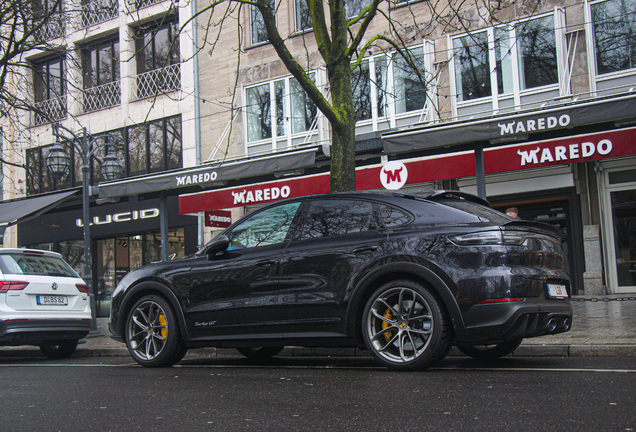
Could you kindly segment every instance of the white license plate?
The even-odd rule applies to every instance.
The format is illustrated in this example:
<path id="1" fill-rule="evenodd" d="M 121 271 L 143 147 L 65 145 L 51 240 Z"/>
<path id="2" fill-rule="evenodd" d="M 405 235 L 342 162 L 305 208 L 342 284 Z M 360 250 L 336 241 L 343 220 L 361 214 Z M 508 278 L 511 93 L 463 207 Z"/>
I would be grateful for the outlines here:
<path id="1" fill-rule="evenodd" d="M 68 300 L 66 296 L 37 296 L 37 304 L 40 305 L 66 305 L 68 304 Z"/>
<path id="2" fill-rule="evenodd" d="M 566 298 L 570 297 L 568 295 L 566 286 L 561 284 L 547 284 L 549 298 Z"/>

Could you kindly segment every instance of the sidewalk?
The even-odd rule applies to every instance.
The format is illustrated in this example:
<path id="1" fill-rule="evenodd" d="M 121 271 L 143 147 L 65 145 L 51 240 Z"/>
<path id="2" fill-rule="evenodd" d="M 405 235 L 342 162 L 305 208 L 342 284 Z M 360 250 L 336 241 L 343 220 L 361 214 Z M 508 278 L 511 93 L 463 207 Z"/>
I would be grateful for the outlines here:
<path id="1" fill-rule="evenodd" d="M 514 352 L 512 356 L 557 357 L 636 357 L 636 295 L 608 295 L 606 296 L 574 296 L 572 303 L 574 314 L 572 328 L 569 332 L 551 336 L 544 336 L 525 340 L 519 348 Z M 124 344 L 111 339 L 106 318 L 98 318 L 98 326 L 99 336 L 86 338 L 84 343 L 80 344 L 73 356 L 78 357 L 95 357 L 130 356 Z M 287 356 L 366 356 L 370 355 L 369 351 L 354 349 L 324 349 L 286 348 L 280 355 Z M 22 347 L 0 347 L 0 357 L 41 356 L 39 348 L 28 346 Z M 203 348 L 188 351 L 188 356 L 240 356 L 234 349 Z M 449 355 L 463 355 L 454 348 Z"/>

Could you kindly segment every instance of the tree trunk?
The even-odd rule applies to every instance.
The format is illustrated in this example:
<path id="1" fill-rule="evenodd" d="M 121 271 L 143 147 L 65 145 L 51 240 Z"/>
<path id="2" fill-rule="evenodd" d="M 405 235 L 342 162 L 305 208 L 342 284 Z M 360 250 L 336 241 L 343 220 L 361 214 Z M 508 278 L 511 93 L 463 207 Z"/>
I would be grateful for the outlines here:
<path id="1" fill-rule="evenodd" d="M 355 156 L 355 124 L 356 118 L 351 83 L 350 60 L 345 57 L 328 67 L 329 82 L 331 86 L 332 104 L 337 113 L 339 122 L 331 122 L 332 130 L 330 187 L 330 192 L 356 191 Z"/>

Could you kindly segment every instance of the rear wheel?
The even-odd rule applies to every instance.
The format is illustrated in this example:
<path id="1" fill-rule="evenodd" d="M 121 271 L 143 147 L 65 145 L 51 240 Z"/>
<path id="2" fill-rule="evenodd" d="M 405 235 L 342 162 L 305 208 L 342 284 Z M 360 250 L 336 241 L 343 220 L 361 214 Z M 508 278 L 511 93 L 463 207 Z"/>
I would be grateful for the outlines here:
<path id="1" fill-rule="evenodd" d="M 497 344 L 489 345 L 458 345 L 457 348 L 466 355 L 480 360 L 495 359 L 502 357 L 511 353 L 518 348 L 524 338 L 513 339 L 513 340 Z"/>
<path id="2" fill-rule="evenodd" d="M 405 280 L 398 280 L 387 283 L 378 289 L 368 301 L 363 314 L 363 334 L 366 344 L 378 362 L 392 369 L 399 370 L 417 370 L 425 369 L 442 360 L 448 353 L 452 344 L 452 332 L 446 312 L 441 303 L 429 290 L 416 282 Z"/>
<path id="3" fill-rule="evenodd" d="M 176 315 L 169 302 L 162 297 L 155 295 L 149 295 L 138 300 L 133 307 L 127 319 L 125 334 L 127 347 L 134 360 L 142 366 L 151 367 L 162 367 L 171 366 L 177 363 L 185 356 L 187 349 L 182 339 Z"/>
<path id="4" fill-rule="evenodd" d="M 78 340 L 68 340 L 60 342 L 59 344 L 43 344 L 39 346 L 41 351 L 47 358 L 54 359 L 62 359 L 68 357 L 74 353 L 78 344 Z"/>
<path id="5" fill-rule="evenodd" d="M 268 359 L 280 353 L 285 347 L 243 347 L 241 348 L 237 348 L 237 351 L 244 356 L 250 359 L 255 360 L 263 360 Z"/>

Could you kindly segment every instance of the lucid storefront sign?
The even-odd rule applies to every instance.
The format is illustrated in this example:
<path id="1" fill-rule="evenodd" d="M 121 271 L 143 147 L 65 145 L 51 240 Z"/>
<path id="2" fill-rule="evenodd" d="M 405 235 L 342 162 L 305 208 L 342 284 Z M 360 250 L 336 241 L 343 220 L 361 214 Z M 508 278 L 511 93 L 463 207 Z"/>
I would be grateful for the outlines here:
<path id="1" fill-rule="evenodd" d="M 619 130 L 552 140 L 490 148 L 484 151 L 485 174 L 499 173 L 538 167 L 619 157 L 636 154 L 636 127 Z M 402 160 L 399 165 L 392 162 L 359 168 L 356 171 L 357 190 L 382 189 L 380 188 L 394 189 L 405 184 L 417 184 L 440 180 L 475 176 L 475 164 L 473 151 L 467 151 L 446 155 Z M 193 194 L 179 196 L 179 212 L 182 214 L 271 202 L 285 198 L 303 196 L 329 192 L 329 174 L 322 174 L 281 181 L 257 184 L 238 188 L 228 188 Z"/>
<path id="2" fill-rule="evenodd" d="M 90 207 L 91 221 L 91 236 L 94 238 L 114 236 L 124 233 L 138 233 L 160 229 L 159 199 L 139 200 L 132 197 L 129 201 L 102 205 L 94 205 Z M 62 207 L 52 210 L 32 220 L 19 224 L 18 235 L 18 241 L 20 245 L 35 244 L 73 239 L 81 239 L 83 234 L 83 224 L 81 207 Z M 176 226 L 196 225 L 196 218 L 179 215 L 176 210 L 177 204 L 177 197 L 170 197 L 167 202 L 169 227 Z"/>

